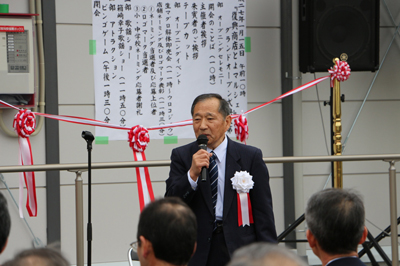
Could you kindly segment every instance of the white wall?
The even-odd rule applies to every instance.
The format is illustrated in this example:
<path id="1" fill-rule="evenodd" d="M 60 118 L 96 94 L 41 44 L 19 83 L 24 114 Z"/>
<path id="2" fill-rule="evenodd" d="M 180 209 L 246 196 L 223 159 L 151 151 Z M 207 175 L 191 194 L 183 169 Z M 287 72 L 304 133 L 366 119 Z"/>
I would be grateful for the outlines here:
<path id="1" fill-rule="evenodd" d="M 19 194 L 18 189 L 18 182 L 19 174 L 15 173 L 3 173 L 4 180 L 10 188 L 11 194 L 7 191 L 4 184 L 0 182 L 0 190 L 5 196 L 8 202 L 12 223 L 8 244 L 5 250 L 0 256 L 0 264 L 14 256 L 18 252 L 25 249 L 33 247 L 34 237 L 35 236 L 39 242 L 46 244 L 46 185 L 44 172 L 36 172 L 36 179 L 38 210 L 38 217 L 34 218 L 29 217 L 24 207 L 24 214 L 29 227 L 28 227 L 23 219 L 19 218 L 18 210 L 11 196 L 12 195 L 18 201 Z M 17 138 L 9 137 L 0 129 L 0 140 L 1 154 L 0 156 L 1 166 L 10 165 L 18 165 L 18 142 Z M 45 135 L 43 129 L 38 135 L 30 139 L 32 147 L 33 153 L 34 164 L 45 164 Z M 9 13 L 29 13 L 28 0 L 2 0 L 1 4 L 9 4 Z M 2 116 L 9 129 L 12 130 L 12 122 L 16 112 L 12 110 L 3 110 Z M 26 195 L 24 195 L 24 206 L 26 201 Z M 30 227 L 34 235 L 31 234 Z"/>
<path id="2" fill-rule="evenodd" d="M 92 37 L 90 0 L 56 0 L 59 114 L 94 118 L 94 99 L 93 60 L 89 53 L 89 41 Z M 134 169 L 94 170 L 92 191 L 93 263 L 125 261 L 129 243 L 135 239 L 139 208 L 135 173 Z M 367 154 L 400 153 L 400 142 L 398 136 L 400 121 L 398 113 L 400 109 L 400 37 L 397 36 L 350 138 L 344 154 Z M 280 0 L 247 0 L 247 35 L 251 38 L 252 50 L 248 55 L 248 109 L 278 97 L 281 91 L 280 72 Z M 367 211 L 367 219 L 383 229 L 389 224 L 387 172 L 389 165 L 383 162 L 344 163 L 344 186 L 357 189 L 364 195 Z M 247 143 L 261 148 L 265 157 L 282 157 L 282 141 L 281 106 L 278 102 L 249 115 L 250 138 Z M 302 93 L 302 143 L 303 155 L 327 155 L 324 138 L 329 138 L 329 107 L 322 107 L 327 137 L 323 134 L 315 88 L 310 88 Z M 61 247 L 71 263 L 75 264 L 75 218 L 74 173 L 61 171 Z M 342 93 L 346 94 L 346 102 L 342 104 L 343 140 L 347 134 L 375 73 L 354 73 L 348 81 L 342 84 Z M 87 163 L 86 144 L 80 135 L 82 130 L 95 131 L 92 127 L 60 122 L 60 163 Z M 9 246 L 0 257 L 0 263 L 11 257 L 17 251 L 31 246 L 32 240 L 26 225 L 18 217 L 16 208 L 11 207 L 13 223 Z M 133 161 L 132 152 L 125 141 L 114 141 L 106 145 L 93 145 L 92 162 Z M 303 164 L 304 184 L 304 202 L 315 192 L 323 188 L 329 172 L 329 164 L 321 163 Z M 278 235 L 284 230 L 282 164 L 269 164 L 276 222 Z M 39 212 L 37 218 L 27 218 L 34 232 L 44 243 L 46 239 L 45 182 L 43 173 L 37 173 Z M 168 160 L 171 150 L 190 141 L 179 139 L 178 144 L 164 145 L 162 140 L 152 140 L 146 152 L 148 160 Z M 7 137 L 1 131 L 0 140 L 2 149 L 1 158 L 2 165 L 17 165 L 17 140 Z M 381 5 L 381 26 L 380 41 L 382 58 L 392 37 L 394 29 L 385 9 Z M 162 197 L 165 190 L 165 180 L 168 176 L 168 167 L 149 169 L 156 197 Z M 45 163 L 44 144 L 44 131 L 32 139 L 35 165 Z M 395 0 L 386 1 L 397 23 L 400 23 L 400 3 Z M 8 183 L 12 188 L 13 194 L 17 196 L 17 174 L 4 174 Z M 328 81 L 318 85 L 321 100 L 329 100 Z M 18 12 L 26 12 L 27 0 L 8 0 L 12 3 L 19 2 Z M 5 116 L 10 124 L 14 111 L 5 110 Z M 85 229 L 87 218 L 87 186 L 85 186 Z M 302 75 L 302 83 L 314 79 L 311 74 Z M 373 234 L 377 234 L 377 229 L 366 222 Z M 12 201 L 5 190 L 1 189 L 7 196 L 11 205 Z M 87 172 L 82 176 L 87 182 Z M 85 253 L 86 249 L 86 234 L 85 230 Z M 384 244 L 390 245 L 385 239 Z"/>

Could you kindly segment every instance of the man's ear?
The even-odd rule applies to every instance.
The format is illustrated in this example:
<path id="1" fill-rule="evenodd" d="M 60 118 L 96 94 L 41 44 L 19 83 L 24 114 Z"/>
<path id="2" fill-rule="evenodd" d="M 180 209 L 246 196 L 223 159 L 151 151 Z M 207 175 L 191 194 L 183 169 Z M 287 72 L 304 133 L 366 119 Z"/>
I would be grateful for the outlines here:
<path id="1" fill-rule="evenodd" d="M 311 248 L 314 248 L 316 245 L 316 241 L 315 237 L 309 229 L 307 229 L 306 233 L 306 237 L 308 241 Z"/>
<path id="2" fill-rule="evenodd" d="M 226 125 L 225 124 L 226 128 L 226 132 L 228 130 L 231 124 L 232 120 L 232 119 L 231 115 L 227 115 L 225 119 Z"/>
<path id="3" fill-rule="evenodd" d="M 366 226 L 364 226 L 364 230 L 361 238 L 359 244 L 363 244 L 365 241 L 367 237 L 368 233 L 368 228 L 367 230 Z"/>
<path id="4" fill-rule="evenodd" d="M 153 252 L 153 248 L 151 242 L 144 237 L 145 236 L 141 236 L 139 237 L 140 243 L 140 248 L 141 254 L 144 258 L 148 258 L 150 254 L 154 253 Z"/>
<path id="5" fill-rule="evenodd" d="M 194 245 L 194 247 L 192 255 L 193 256 L 196 251 L 197 247 L 197 240 Z"/>
<path id="6" fill-rule="evenodd" d="M 8 243 L 8 237 L 1 251 L 0 250 L 0 254 L 4 251 Z"/>

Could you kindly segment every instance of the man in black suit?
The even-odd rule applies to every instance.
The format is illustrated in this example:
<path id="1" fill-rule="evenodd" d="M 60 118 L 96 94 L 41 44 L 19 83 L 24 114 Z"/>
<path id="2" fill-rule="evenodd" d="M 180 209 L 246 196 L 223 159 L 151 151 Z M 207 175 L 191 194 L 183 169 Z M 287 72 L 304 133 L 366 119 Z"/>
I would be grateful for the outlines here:
<path id="1" fill-rule="evenodd" d="M 11 227 L 11 220 L 8 208 L 7 201 L 3 194 L 0 191 L 0 254 L 3 252 L 7 245 Z"/>
<path id="2" fill-rule="evenodd" d="M 366 239 L 368 232 L 364 224 L 365 216 L 365 212 L 363 203 L 360 197 L 354 192 L 350 190 L 340 189 L 327 189 L 316 193 L 309 199 L 305 214 L 305 218 L 307 222 L 308 228 L 306 233 L 309 244 L 315 255 L 319 257 L 323 266 L 327 265 L 332 266 L 345 266 L 349 265 L 362 266 L 366 266 L 358 257 L 357 248 L 358 244 L 362 244 Z"/>
<path id="3" fill-rule="evenodd" d="M 257 148 L 235 142 L 229 139 L 225 134 L 231 125 L 231 121 L 229 104 L 219 94 L 204 94 L 197 97 L 192 104 L 191 112 L 193 120 L 193 127 L 196 138 L 203 134 L 208 138 L 207 150 L 200 149 L 196 142 L 177 148 L 172 151 L 169 177 L 166 182 L 166 196 L 177 196 L 181 198 L 189 205 L 196 215 L 198 226 L 197 249 L 189 264 L 202 266 L 207 265 L 226 265 L 234 251 L 240 247 L 256 241 L 277 242 L 272 204 L 268 170 L 262 158 L 262 152 Z M 239 225 L 239 217 L 243 212 L 238 212 L 238 193 L 233 187 L 230 179 L 235 176 L 235 172 L 247 171 L 255 185 L 249 191 L 249 197 L 251 205 L 249 217 L 253 219 L 247 225 Z M 210 178 L 214 178 L 214 174 L 208 175 L 205 182 L 198 179 L 203 167 L 209 168 L 210 158 L 217 167 L 217 177 L 213 183 L 214 187 L 211 187 Z"/>

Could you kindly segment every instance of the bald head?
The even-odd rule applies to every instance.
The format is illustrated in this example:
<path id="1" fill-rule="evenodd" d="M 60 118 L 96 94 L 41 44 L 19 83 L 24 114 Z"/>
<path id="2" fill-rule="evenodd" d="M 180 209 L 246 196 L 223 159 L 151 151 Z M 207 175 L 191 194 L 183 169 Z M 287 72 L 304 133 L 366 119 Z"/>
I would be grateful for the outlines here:
<path id="1" fill-rule="evenodd" d="M 226 266 L 262 266 L 266 265 L 271 266 L 307 266 L 306 262 L 304 261 L 294 253 L 285 247 L 274 244 L 266 243 L 254 243 L 247 246 L 241 248 L 234 252 L 231 262 Z"/>

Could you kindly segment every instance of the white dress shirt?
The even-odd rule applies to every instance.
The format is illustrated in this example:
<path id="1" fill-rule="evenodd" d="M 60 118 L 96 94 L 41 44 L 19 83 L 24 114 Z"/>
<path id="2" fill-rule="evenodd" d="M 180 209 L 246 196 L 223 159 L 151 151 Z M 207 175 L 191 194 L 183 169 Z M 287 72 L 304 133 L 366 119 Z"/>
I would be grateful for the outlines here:
<path id="1" fill-rule="evenodd" d="M 217 162 L 218 172 L 218 190 L 216 208 L 216 220 L 222 220 L 223 216 L 223 205 L 224 193 L 225 177 L 226 159 L 227 145 L 228 143 L 226 135 L 223 141 L 216 149 L 212 150 L 207 147 L 207 152 L 209 152 L 213 151 L 217 157 L 216 164 Z M 190 176 L 189 170 L 187 174 L 188 175 L 188 179 L 190 183 L 193 190 L 197 190 L 198 182 L 199 178 L 195 181 L 194 182 Z"/>

